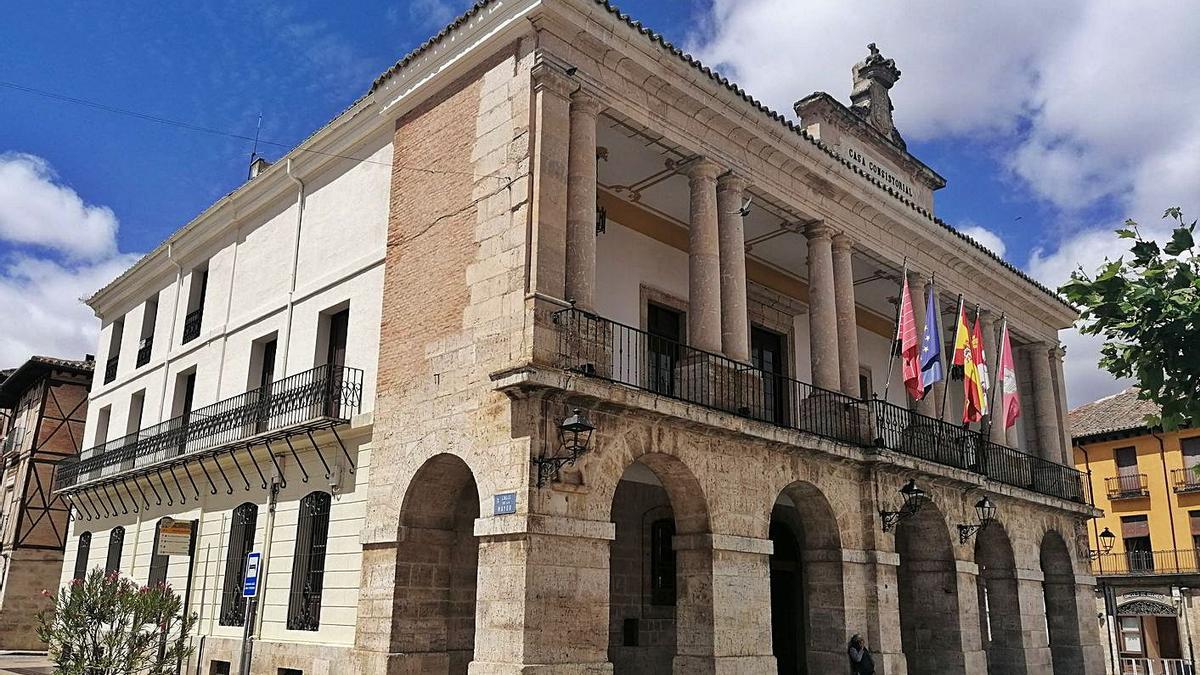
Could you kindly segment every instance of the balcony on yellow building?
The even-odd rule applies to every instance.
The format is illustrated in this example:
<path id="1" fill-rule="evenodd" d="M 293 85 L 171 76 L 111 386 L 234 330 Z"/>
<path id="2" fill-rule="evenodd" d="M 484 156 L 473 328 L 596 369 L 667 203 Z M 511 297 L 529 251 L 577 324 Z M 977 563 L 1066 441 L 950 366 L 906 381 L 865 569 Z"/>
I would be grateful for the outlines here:
<path id="1" fill-rule="evenodd" d="M 1125 474 L 1106 478 L 1106 485 L 1107 495 L 1110 500 L 1143 498 L 1149 496 L 1147 474 Z"/>

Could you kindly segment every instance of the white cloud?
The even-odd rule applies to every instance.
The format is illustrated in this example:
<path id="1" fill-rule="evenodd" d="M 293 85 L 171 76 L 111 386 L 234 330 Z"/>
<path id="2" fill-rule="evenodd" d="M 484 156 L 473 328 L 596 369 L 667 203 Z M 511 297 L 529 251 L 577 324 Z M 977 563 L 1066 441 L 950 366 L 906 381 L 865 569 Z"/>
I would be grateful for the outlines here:
<path id="1" fill-rule="evenodd" d="M 15 367 L 34 354 L 76 358 L 95 350 L 99 322 L 81 300 L 111 280 L 137 259 L 136 255 L 118 253 L 116 239 L 118 220 L 108 207 L 87 205 L 72 188 L 62 183 L 46 161 L 30 154 L 0 153 L 0 284 L 0 316 L 5 317 L 5 329 L 0 334 L 0 367 Z"/>
<path id="2" fill-rule="evenodd" d="M 0 240 L 23 244 L 30 244 L 57 251 L 79 260 L 93 260 L 110 256 L 116 252 L 115 239 L 118 221 L 112 211 L 106 207 L 85 204 L 74 190 L 57 182 L 57 177 L 46 161 L 33 155 L 18 153 L 2 153 L 0 157 Z"/>
<path id="3" fill-rule="evenodd" d="M 1200 31 L 1200 6 L 1191 3 L 1137 4 L 1072 0 L 1050 4 L 1027 1 L 981 5 L 939 0 L 864 5 L 840 0 L 715 0 L 702 32 L 689 45 L 692 52 L 780 111 L 816 89 L 848 102 L 851 66 L 865 56 L 867 42 L 876 42 L 885 56 L 895 59 L 903 77 L 892 91 L 898 128 L 909 139 L 967 138 L 996 145 L 1004 168 L 1055 214 L 1027 265 L 1032 276 L 1055 287 L 1080 265 L 1090 271 L 1125 248 L 1112 232 L 1127 215 L 1140 221 L 1148 234 L 1158 236 L 1166 229 L 1158 218 L 1168 206 L 1181 206 L 1192 217 L 1200 214 L 1200 75 L 1193 65 L 1193 36 Z M 1096 368 L 1099 341 L 1064 330 L 1070 398 L 1073 405 L 1117 391 L 1124 386 Z M 1081 214 L 1115 210 L 1122 215 L 1109 222 L 1090 222 Z M 992 232 L 967 230 L 969 234 L 993 249 Z"/>
<path id="4" fill-rule="evenodd" d="M 1007 249 L 1006 245 L 1002 238 L 994 232 L 984 227 L 973 224 L 965 224 L 957 228 L 961 232 L 974 239 L 979 243 L 993 252 L 998 256 L 1004 258 Z"/>

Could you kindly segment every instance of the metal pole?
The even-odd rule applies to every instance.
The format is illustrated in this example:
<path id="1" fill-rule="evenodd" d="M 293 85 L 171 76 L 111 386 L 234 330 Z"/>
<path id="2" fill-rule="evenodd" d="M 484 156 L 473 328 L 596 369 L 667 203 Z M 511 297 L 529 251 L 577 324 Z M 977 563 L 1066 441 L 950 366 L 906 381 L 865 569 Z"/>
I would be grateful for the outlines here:
<path id="1" fill-rule="evenodd" d="M 253 648 L 253 623 L 256 613 L 257 595 L 247 599 L 244 617 L 244 626 L 239 663 L 239 671 L 240 675 L 249 675 Z"/>

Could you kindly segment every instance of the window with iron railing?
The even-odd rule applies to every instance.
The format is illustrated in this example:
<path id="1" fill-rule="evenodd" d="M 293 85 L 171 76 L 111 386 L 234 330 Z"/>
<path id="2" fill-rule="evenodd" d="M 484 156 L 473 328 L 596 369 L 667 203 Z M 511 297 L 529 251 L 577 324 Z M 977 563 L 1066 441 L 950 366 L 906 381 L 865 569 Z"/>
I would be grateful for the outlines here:
<path id="1" fill-rule="evenodd" d="M 246 600 L 242 593 L 247 556 L 253 547 L 257 518 L 257 505 L 247 502 L 234 509 L 228 545 L 219 621 L 222 626 L 243 626 L 245 618 Z"/>
<path id="2" fill-rule="evenodd" d="M 79 536 L 77 546 L 77 553 L 73 573 L 73 578 L 77 580 L 83 580 L 87 573 L 92 535 L 90 532 L 84 532 Z"/>
<path id="3" fill-rule="evenodd" d="M 163 519 L 160 519 L 155 526 L 155 533 L 153 538 L 149 571 L 147 585 L 152 588 L 166 583 L 169 560 L 169 556 L 159 554 L 159 548 Z"/>
<path id="4" fill-rule="evenodd" d="M 115 378 L 117 373 L 119 357 L 117 356 L 113 356 L 107 360 L 106 364 L 104 380 L 105 384 L 112 382 Z"/>
<path id="5" fill-rule="evenodd" d="M 106 573 L 109 573 L 120 570 L 120 564 L 123 546 L 125 531 L 124 527 L 118 526 L 110 530 L 105 569 Z"/>
<path id="6" fill-rule="evenodd" d="M 182 336 L 182 343 L 186 344 L 199 336 L 200 334 L 203 315 L 203 306 L 188 313 L 185 317 Z"/>
<path id="7" fill-rule="evenodd" d="M 1147 474 L 1122 474 L 1120 475 L 1106 478 L 1106 486 L 1109 499 L 1126 499 L 1143 497 L 1148 495 Z"/>
<path id="8" fill-rule="evenodd" d="M 141 339 L 139 343 L 136 360 L 136 367 L 140 367 L 146 365 L 150 360 L 152 352 L 153 340 L 153 336 L 149 336 Z"/>
<path id="9" fill-rule="evenodd" d="M 331 495 L 326 492 L 313 492 L 302 499 L 299 506 L 299 515 L 293 560 L 287 622 L 287 629 L 314 631 L 319 629 L 331 501 Z"/>

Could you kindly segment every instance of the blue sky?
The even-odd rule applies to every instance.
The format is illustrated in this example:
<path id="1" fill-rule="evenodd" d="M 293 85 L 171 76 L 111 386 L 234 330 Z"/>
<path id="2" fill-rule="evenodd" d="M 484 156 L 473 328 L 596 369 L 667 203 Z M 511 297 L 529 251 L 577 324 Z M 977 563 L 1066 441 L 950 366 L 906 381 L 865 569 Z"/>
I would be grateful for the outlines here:
<path id="1" fill-rule="evenodd" d="M 897 123 L 912 151 L 949 180 L 935 198 L 941 218 L 968 228 L 1014 263 L 1053 285 L 1075 264 L 1094 265 L 1111 246 L 1105 233 L 1129 215 L 1155 219 L 1169 205 L 1188 206 L 1200 189 L 1200 168 L 1182 152 L 1200 141 L 1200 128 L 1178 113 L 1167 120 L 1118 99 L 1121 91 L 1178 96 L 1200 104 L 1200 83 L 1187 67 L 1192 55 L 1163 44 L 1177 40 L 1183 50 L 1200 27 L 1196 12 L 1186 8 L 1174 16 L 1131 17 L 1066 0 L 1049 15 L 1035 2 L 965 13 L 952 1 L 922 0 L 899 10 L 832 0 L 625 0 L 619 6 L 739 82 L 778 111 L 790 113 L 791 102 L 819 88 L 847 101 L 851 66 L 874 40 L 904 71 L 894 91 Z M 263 115 L 261 138 L 291 146 L 329 120 L 367 89 L 374 77 L 437 30 L 469 3 L 458 0 L 419 0 L 387 3 L 246 2 L 242 3 L 17 3 L 0 26 L 0 80 L 239 134 L 253 135 L 259 112 Z M 15 208 L 0 203 L 0 312 L 32 319 L 0 335 L 0 358 L 6 366 L 32 351 L 67 354 L 93 349 L 95 321 L 75 302 L 243 181 L 251 143 L 52 100 L 0 85 L 0 197 L 48 190 L 46 203 L 70 207 L 30 232 L 13 224 Z M 1080 342 L 1071 377 L 1094 390 L 1086 362 L 1091 347 Z M 274 160 L 285 148 L 262 144 L 261 153 Z M 1117 142 L 1116 132 L 1136 126 L 1135 139 Z M 1181 150 L 1161 136 L 1183 137 Z"/>

